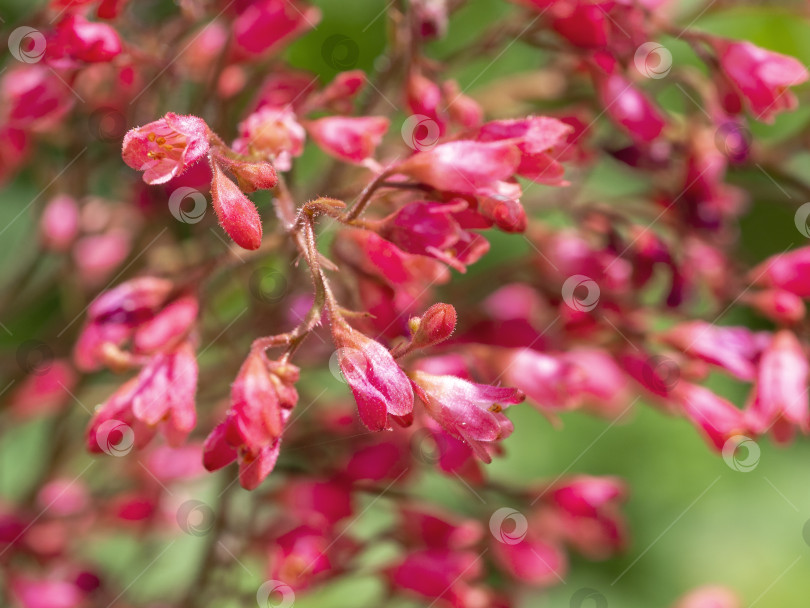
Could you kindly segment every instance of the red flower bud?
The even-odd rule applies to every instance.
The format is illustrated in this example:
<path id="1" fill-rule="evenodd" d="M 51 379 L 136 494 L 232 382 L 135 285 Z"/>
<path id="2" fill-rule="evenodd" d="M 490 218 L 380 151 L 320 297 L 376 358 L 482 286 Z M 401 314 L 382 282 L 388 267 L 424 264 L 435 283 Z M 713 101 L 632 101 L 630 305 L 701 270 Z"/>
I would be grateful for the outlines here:
<path id="1" fill-rule="evenodd" d="M 213 205 L 221 226 L 237 245 L 245 249 L 252 250 L 258 249 L 261 245 L 262 237 L 262 228 L 261 219 L 255 206 L 243 193 L 224 173 L 217 163 L 213 163 L 212 195 Z"/>
<path id="2" fill-rule="evenodd" d="M 429 308 L 421 317 L 414 317 L 409 321 L 413 334 L 411 342 L 411 348 L 424 348 L 442 342 L 451 336 L 455 328 L 457 319 L 456 310 L 451 304 L 437 303 Z"/>

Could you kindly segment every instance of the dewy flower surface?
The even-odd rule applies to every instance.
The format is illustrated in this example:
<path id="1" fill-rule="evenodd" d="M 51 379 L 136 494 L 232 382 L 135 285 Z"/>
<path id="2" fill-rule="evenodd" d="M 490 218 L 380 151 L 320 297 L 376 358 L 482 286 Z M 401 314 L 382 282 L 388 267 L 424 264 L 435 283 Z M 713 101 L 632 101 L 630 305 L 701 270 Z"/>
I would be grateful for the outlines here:
<path id="1" fill-rule="evenodd" d="M 44 0 L 3 5 L 4 53 L 0 64 L 0 607 L 18 608 L 281 608 L 530 608 L 779 608 L 807 605 L 805 545 L 810 545 L 806 450 L 810 426 L 810 227 L 809 12 L 802 2 L 687 0 L 402 0 L 378 3 L 331 0 Z"/>

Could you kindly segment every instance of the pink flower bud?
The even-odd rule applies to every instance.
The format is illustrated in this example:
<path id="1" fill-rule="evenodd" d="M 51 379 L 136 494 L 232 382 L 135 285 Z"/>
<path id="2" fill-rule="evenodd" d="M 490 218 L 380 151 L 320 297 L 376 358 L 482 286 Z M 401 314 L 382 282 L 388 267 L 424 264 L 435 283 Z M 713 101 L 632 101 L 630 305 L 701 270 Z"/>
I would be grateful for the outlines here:
<path id="1" fill-rule="evenodd" d="M 479 127 L 483 119 L 483 110 L 479 104 L 472 98 L 462 93 L 460 88 L 456 81 L 451 80 L 442 83 L 442 92 L 444 97 L 447 101 L 447 109 L 451 120 L 456 123 L 465 128 L 471 129 Z"/>
<path id="2" fill-rule="evenodd" d="M 804 319 L 806 312 L 805 304 L 800 297 L 788 291 L 780 289 L 766 289 L 743 297 L 743 301 L 760 311 L 765 316 L 777 323 L 794 324 Z"/>
<path id="3" fill-rule="evenodd" d="M 747 413 L 749 421 L 754 431 L 761 433 L 766 431 L 775 423 L 781 419 L 800 428 L 805 433 L 810 432 L 810 408 L 808 404 L 807 392 L 810 369 L 805 351 L 796 336 L 788 330 L 782 330 L 775 334 L 771 343 L 762 354 L 759 364 L 757 380 L 753 401 Z"/>
<path id="4" fill-rule="evenodd" d="M 357 403 L 361 421 L 372 431 L 379 431 L 390 427 L 388 416 L 406 416 L 413 411 L 413 393 L 409 380 L 387 349 L 378 342 L 353 329 L 341 318 L 332 315 L 331 322 L 333 339 L 337 348 L 338 360 L 342 373 L 354 396 Z"/>
<path id="5" fill-rule="evenodd" d="M 720 57 L 720 62 L 724 72 L 745 99 L 750 110 L 758 120 L 771 123 L 776 115 L 782 111 L 794 109 L 798 103 L 795 95 L 789 91 L 790 87 L 804 83 L 808 80 L 808 72 L 804 65 L 795 58 L 761 48 L 747 41 L 738 42 L 715 39 L 714 44 Z"/>
<path id="6" fill-rule="evenodd" d="M 151 317 L 165 301 L 173 288 L 173 283 L 166 279 L 146 276 L 129 280 L 106 292 L 97 297 L 88 308 L 88 319 L 101 321 L 112 320 L 119 322 L 135 324 Z"/>
<path id="7" fill-rule="evenodd" d="M 728 440 L 737 435 L 743 435 L 747 430 L 747 424 L 741 411 L 728 401 L 715 394 L 710 389 L 681 380 L 672 391 L 671 397 L 674 403 L 678 404 L 681 408 L 685 417 L 700 431 L 717 451 L 721 451 Z"/>
<path id="8" fill-rule="evenodd" d="M 327 85 L 321 92 L 315 95 L 307 102 L 307 106 L 313 108 L 323 107 L 337 113 L 344 114 L 351 112 L 354 99 L 363 89 L 367 83 L 366 73 L 361 70 L 352 70 L 337 74 L 332 82 Z"/>
<path id="9" fill-rule="evenodd" d="M 196 321 L 199 310 L 199 302 L 196 296 L 188 295 L 176 299 L 165 307 L 151 319 L 138 327 L 133 337 L 133 348 L 136 352 L 150 354 L 170 347 L 186 336 Z"/>
<path id="10" fill-rule="evenodd" d="M 769 287 L 776 287 L 790 292 L 801 298 L 810 298 L 810 245 L 784 253 L 775 255 L 761 263 L 749 272 L 750 279 L 754 284 Z"/>
<path id="11" fill-rule="evenodd" d="M 116 30 L 107 24 L 90 22 L 80 15 L 70 14 L 57 25 L 55 44 L 57 55 L 66 56 L 79 61 L 90 63 L 110 61 L 121 53 L 121 41 Z"/>
<path id="12" fill-rule="evenodd" d="M 366 159 L 373 157 L 375 150 L 380 143 L 390 124 L 389 119 L 384 117 L 347 117 L 333 116 L 307 122 L 305 126 L 313 139 L 325 152 L 339 159 L 355 163 L 360 163 Z"/>
<path id="13" fill-rule="evenodd" d="M 455 308 L 449 304 L 439 303 L 432 306 L 420 317 L 411 318 L 410 323 L 413 333 L 411 344 L 411 348 L 424 348 L 442 342 L 450 337 L 455 329 L 457 317 Z"/>
<path id="14" fill-rule="evenodd" d="M 233 24 L 234 41 L 239 52 L 248 56 L 263 55 L 292 38 L 317 25 L 321 15 L 319 9 L 301 4 L 295 0 L 261 0 L 244 5 Z"/>
<path id="15" fill-rule="evenodd" d="M 44 210 L 40 222 L 40 232 L 43 245 L 50 250 L 62 252 L 67 250 L 79 233 L 79 208 L 74 198 L 67 195 L 58 195 L 49 201 Z"/>
<path id="16" fill-rule="evenodd" d="M 467 589 L 467 582 L 479 577 L 483 566 L 478 554 L 472 551 L 457 551 L 446 549 L 422 549 L 411 552 L 397 565 L 389 571 L 390 583 L 396 588 L 406 590 L 435 602 L 442 600 L 451 606 L 464 606 L 461 600 Z"/>
<path id="17" fill-rule="evenodd" d="M 170 112 L 157 121 L 130 130 L 124 137 L 122 152 L 122 158 L 127 165 L 139 171 L 144 171 L 143 180 L 148 184 L 162 184 L 183 172 L 190 166 L 205 156 L 209 149 L 209 128 L 202 119 L 194 116 L 182 116 Z"/>
<path id="18" fill-rule="evenodd" d="M 260 248 L 262 240 L 262 228 L 261 219 L 255 206 L 237 186 L 237 185 L 226 176 L 218 164 L 214 162 L 211 193 L 214 208 L 221 226 L 237 245 L 248 250 L 254 250 Z"/>
<path id="19" fill-rule="evenodd" d="M 651 142 L 659 136 L 667 123 L 657 108 L 651 101 L 623 76 L 617 72 L 607 75 L 599 73 L 597 77 L 597 90 L 602 104 L 611 118 L 628 132 L 630 136 L 642 142 Z"/>
<path id="20" fill-rule="evenodd" d="M 501 412 L 510 405 L 520 403 L 526 398 L 518 389 L 477 384 L 452 376 L 437 376 L 421 371 L 416 371 L 412 373 L 413 386 L 425 406 L 428 413 L 452 435 L 467 442 L 479 458 L 487 462 L 492 461 L 485 445 L 507 437 L 513 429 L 512 422 Z"/>
<path id="21" fill-rule="evenodd" d="M 565 552 L 554 542 L 543 538 L 536 534 L 530 534 L 517 542 L 494 542 L 491 546 L 498 564 L 515 579 L 533 586 L 542 587 L 547 587 L 558 584 L 569 568 Z"/>
<path id="22" fill-rule="evenodd" d="M 3 114 L 5 125 L 13 129 L 22 129 L 43 132 L 49 131 L 61 123 L 66 114 L 72 109 L 75 99 L 70 90 L 63 82 L 55 71 L 42 64 L 31 64 L 5 70 L 0 81 L 0 106 L 4 107 Z M 10 142 L 20 141 L 16 135 Z"/>
<path id="23" fill-rule="evenodd" d="M 272 164 L 268 162 L 248 162 L 232 159 L 222 155 L 216 155 L 216 163 L 224 167 L 234 175 L 237 179 L 240 190 L 245 193 L 250 193 L 260 189 L 272 189 L 278 182 L 278 177 Z"/>

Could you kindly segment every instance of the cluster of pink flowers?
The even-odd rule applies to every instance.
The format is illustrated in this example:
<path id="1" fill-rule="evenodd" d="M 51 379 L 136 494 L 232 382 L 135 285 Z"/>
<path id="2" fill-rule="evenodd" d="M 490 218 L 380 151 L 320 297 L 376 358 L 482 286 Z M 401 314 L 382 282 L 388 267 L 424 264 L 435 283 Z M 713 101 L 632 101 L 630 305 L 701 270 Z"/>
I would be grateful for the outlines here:
<path id="1" fill-rule="evenodd" d="M 90 453 L 121 457 L 105 488 L 71 476 L 62 462 L 71 438 L 63 431 L 37 488 L 18 504 L 0 503 L 0 567 L 9 597 L 22 608 L 112 606 L 128 592 L 77 549 L 76 537 L 98 531 L 165 532 L 179 525 L 187 534 L 215 534 L 197 579 L 178 605 L 203 606 L 225 542 L 263 560 L 266 578 L 299 593 L 367 568 L 364 554 L 384 542 L 396 550 L 372 571 L 384 582 L 388 598 L 420 598 L 448 608 L 518 607 L 523 589 L 552 587 L 565 579 L 571 551 L 593 561 L 611 558 L 630 546 L 623 506 L 629 490 L 618 477 L 568 473 L 527 487 L 490 479 L 486 465 L 509 449 L 510 407 L 531 407 L 554 422 L 575 408 L 615 421 L 641 401 L 690 422 L 718 454 L 769 434 L 781 445 L 810 432 L 808 340 L 804 300 L 810 298 L 810 245 L 775 255 L 743 272 L 733 247 L 748 193 L 727 181 L 729 170 L 747 164 L 769 171 L 745 124 L 752 120 L 769 123 L 799 103 L 791 88 L 809 80 L 800 61 L 753 45 L 679 27 L 666 15 L 667 0 L 521 0 L 513 3 L 525 44 L 552 51 L 545 76 L 556 90 L 529 100 L 545 110 L 509 118 L 478 101 L 426 55 L 426 42 L 445 36 L 457 3 L 417 0 L 389 5 L 394 54 L 374 76 L 344 64 L 328 79 L 285 64 L 280 54 L 321 20 L 320 10 L 295 0 L 181 2 L 175 19 L 144 32 L 136 5 L 125 0 L 53 0 L 33 27 L 18 28 L 9 40 L 13 64 L 0 74 L 0 181 L 29 180 L 53 146 L 65 151 L 64 169 L 44 180 L 50 190 L 38 210 L 39 246 L 71 273 L 63 307 L 74 312 L 56 338 L 73 341 L 70 349 L 46 346 L 45 363 L 25 370 L 11 393 L 9 412 L 17 419 L 54 415 L 63 424 L 88 392 L 102 402 L 91 412 L 84 442 Z M 702 75 L 689 67 L 677 81 L 690 109 L 685 116 L 663 108 L 645 82 L 679 72 L 656 40 L 667 34 L 682 38 L 706 67 Z M 576 197 L 590 170 L 604 160 L 616 171 L 644 177 L 645 190 L 615 203 Z M 456 513 L 420 492 L 420 483 L 433 472 L 495 498 Z M 391 503 L 393 516 L 377 539 L 348 534 L 366 494 Z M 683 596 L 674 608 L 740 608 L 741 600 L 721 587 L 704 587 Z M 705 385 L 714 371 L 751 386 L 743 407 Z M 238 522 L 225 510 L 235 482 L 256 494 L 252 515 Z M 192 490 L 222 468 L 218 508 L 194 500 Z M 759 329 L 722 322 L 731 307 L 756 315 Z M 342 394 L 315 395 L 319 372 L 347 385 Z M 269 261 L 283 294 L 257 295 Z M 518 240 L 527 253 L 504 260 L 496 248 L 505 238 Z M 489 33 L 482 48 L 514 41 L 509 24 Z M 201 216 L 209 198 L 221 231 Z M 212 521 L 189 524 L 189 512 L 201 509 Z M 195 201 L 195 217 L 179 209 L 184 199 Z M 544 214 L 550 209 L 566 217 L 564 228 Z M 337 227 L 326 250 L 324 224 Z M 397 113 L 382 112 L 396 95 Z M 304 163 L 321 162 L 315 176 Z M 255 299 L 239 311 L 248 290 Z"/>

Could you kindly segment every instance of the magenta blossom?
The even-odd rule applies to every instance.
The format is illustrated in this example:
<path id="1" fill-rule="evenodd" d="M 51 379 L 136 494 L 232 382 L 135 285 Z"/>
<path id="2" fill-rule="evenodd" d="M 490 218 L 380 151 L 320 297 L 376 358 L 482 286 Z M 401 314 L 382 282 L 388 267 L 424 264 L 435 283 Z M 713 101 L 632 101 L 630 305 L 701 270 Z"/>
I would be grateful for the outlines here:
<path id="1" fill-rule="evenodd" d="M 144 172 L 143 179 L 147 184 L 161 184 L 184 172 L 187 168 L 204 157 L 209 151 L 209 129 L 205 122 L 198 117 L 178 115 L 170 112 L 160 119 L 129 131 L 124 138 L 122 156 L 125 163 L 134 169 Z"/>

